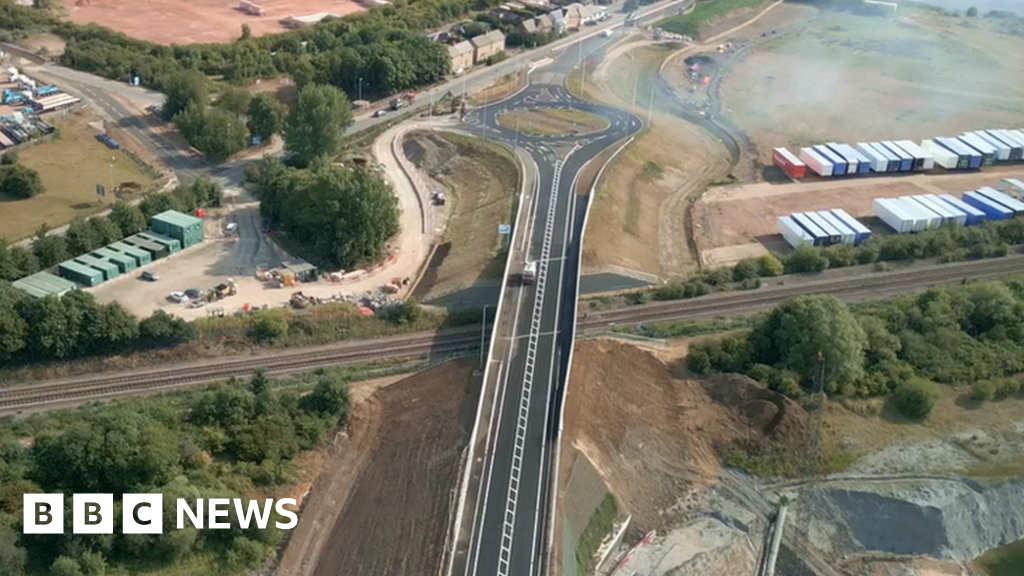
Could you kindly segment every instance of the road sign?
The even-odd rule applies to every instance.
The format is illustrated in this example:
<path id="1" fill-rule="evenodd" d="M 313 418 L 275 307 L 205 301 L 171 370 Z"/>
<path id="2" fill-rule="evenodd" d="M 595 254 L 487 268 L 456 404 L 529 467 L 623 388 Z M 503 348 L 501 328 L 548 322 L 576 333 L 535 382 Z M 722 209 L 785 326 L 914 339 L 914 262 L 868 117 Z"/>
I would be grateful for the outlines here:
<path id="1" fill-rule="evenodd" d="M 510 234 L 512 230 L 512 226 L 508 224 L 498 224 L 498 233 L 501 235 L 506 235 Z"/>

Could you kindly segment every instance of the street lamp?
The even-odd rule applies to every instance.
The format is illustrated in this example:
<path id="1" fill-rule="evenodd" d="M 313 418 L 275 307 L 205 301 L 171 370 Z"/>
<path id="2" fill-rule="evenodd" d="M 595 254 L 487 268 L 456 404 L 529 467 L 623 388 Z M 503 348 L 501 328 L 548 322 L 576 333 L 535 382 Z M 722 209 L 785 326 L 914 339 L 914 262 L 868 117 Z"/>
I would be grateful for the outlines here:
<path id="1" fill-rule="evenodd" d="M 108 165 L 109 169 L 110 185 L 110 190 L 112 194 L 114 191 L 114 183 L 113 172 L 114 162 L 116 162 L 116 157 L 112 155 L 110 163 Z"/>
<path id="2" fill-rule="evenodd" d="M 358 98 L 361 102 L 362 98 L 362 89 L 363 79 L 361 76 L 358 80 Z"/>

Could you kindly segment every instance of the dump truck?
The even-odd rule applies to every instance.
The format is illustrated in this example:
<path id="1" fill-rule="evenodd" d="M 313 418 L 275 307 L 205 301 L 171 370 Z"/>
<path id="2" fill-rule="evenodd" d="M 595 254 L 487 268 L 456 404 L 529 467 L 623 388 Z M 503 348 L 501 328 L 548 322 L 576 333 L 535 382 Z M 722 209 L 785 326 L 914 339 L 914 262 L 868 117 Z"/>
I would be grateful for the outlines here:
<path id="1" fill-rule="evenodd" d="M 390 101 L 389 105 L 391 110 L 398 110 L 402 108 L 410 106 L 415 100 L 415 94 L 409 93 L 403 94 Z"/>

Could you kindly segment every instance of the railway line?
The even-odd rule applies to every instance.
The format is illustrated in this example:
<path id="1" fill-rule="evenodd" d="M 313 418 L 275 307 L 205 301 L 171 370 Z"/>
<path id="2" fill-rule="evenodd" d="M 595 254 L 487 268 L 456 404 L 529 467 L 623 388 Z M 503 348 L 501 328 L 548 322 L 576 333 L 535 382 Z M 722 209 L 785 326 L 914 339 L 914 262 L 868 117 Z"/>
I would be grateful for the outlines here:
<path id="1" fill-rule="evenodd" d="M 234 377 L 246 377 L 261 369 L 274 376 L 325 367 L 351 365 L 376 360 L 396 360 L 429 357 L 442 358 L 479 350 L 480 340 L 478 327 L 444 333 L 417 334 L 258 357 L 229 359 L 221 362 L 129 373 L 119 373 L 0 389 L 0 414 L 15 413 L 22 410 L 65 405 L 112 397 L 147 394 Z M 967 279 L 987 279 L 1024 273 L 1024 255 L 1003 258 L 914 268 L 849 279 L 835 279 L 719 294 L 689 300 L 657 303 L 589 313 L 577 321 L 588 330 L 611 328 L 618 324 L 681 321 L 753 314 L 770 308 L 790 298 L 808 294 L 830 294 L 848 302 L 919 290 Z"/>

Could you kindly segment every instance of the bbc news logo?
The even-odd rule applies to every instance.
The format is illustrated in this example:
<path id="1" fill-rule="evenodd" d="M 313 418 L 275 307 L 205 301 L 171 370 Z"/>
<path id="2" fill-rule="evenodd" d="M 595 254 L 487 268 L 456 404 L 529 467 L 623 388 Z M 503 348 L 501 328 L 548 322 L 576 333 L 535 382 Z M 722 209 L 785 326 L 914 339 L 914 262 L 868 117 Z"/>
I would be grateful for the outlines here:
<path id="1" fill-rule="evenodd" d="M 246 502 L 241 499 L 216 498 L 204 499 L 200 498 L 192 505 L 185 499 L 176 499 L 176 528 L 180 530 L 189 525 L 197 529 L 228 529 L 232 526 L 227 520 L 233 507 L 240 527 L 247 530 L 252 523 L 261 530 L 269 525 L 273 510 L 288 522 L 276 521 L 273 525 L 282 530 L 292 530 L 298 523 L 297 513 L 284 507 L 297 507 L 296 500 L 291 498 Z M 116 511 L 113 494 L 72 494 L 72 533 L 77 534 L 113 534 Z M 25 534 L 64 534 L 64 494 L 23 494 L 23 522 Z M 163 494 L 123 494 L 122 534 L 163 534 Z"/>

